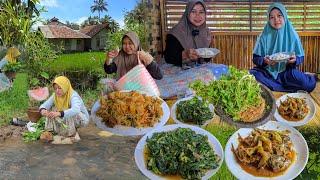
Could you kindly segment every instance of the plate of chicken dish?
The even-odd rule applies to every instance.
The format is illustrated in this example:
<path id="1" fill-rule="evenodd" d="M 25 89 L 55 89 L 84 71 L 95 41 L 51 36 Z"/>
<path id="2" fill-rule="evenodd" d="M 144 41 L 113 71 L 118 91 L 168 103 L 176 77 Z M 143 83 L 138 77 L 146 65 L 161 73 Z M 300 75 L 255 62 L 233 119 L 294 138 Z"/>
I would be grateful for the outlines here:
<path id="1" fill-rule="evenodd" d="M 280 97 L 276 102 L 276 106 L 277 106 L 275 114 L 275 118 L 277 121 L 285 123 L 291 126 L 300 126 L 305 124 L 309 122 L 314 117 L 315 113 L 315 105 L 310 95 L 306 93 L 289 93 Z"/>
<path id="2" fill-rule="evenodd" d="M 285 124 L 274 121 L 269 121 L 269 122 L 256 128 L 241 128 L 230 137 L 225 148 L 225 154 L 230 155 L 225 157 L 226 163 L 228 168 L 237 179 L 250 179 L 261 180 L 273 178 L 280 180 L 294 179 L 296 177 L 302 172 L 307 163 L 309 154 L 307 143 L 302 135 L 295 129 Z"/>

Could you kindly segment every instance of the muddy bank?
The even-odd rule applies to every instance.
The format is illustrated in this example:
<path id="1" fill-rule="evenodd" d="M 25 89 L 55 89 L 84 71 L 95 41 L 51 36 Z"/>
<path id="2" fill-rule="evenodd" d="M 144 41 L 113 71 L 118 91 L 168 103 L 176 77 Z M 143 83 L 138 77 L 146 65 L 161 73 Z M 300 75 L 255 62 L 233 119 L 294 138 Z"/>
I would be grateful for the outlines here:
<path id="1" fill-rule="evenodd" d="M 10 139 L 0 143 L 0 177 L 10 179 L 147 179 L 140 172 L 136 166 L 134 160 L 134 149 L 140 137 L 103 136 L 101 136 L 101 131 L 92 124 L 87 127 L 79 130 L 81 141 L 72 145 L 57 145 L 47 144 L 40 142 L 24 143 L 21 138 L 15 139 Z"/>
<path id="2" fill-rule="evenodd" d="M 4 141 L 9 139 L 11 138 L 15 139 L 19 138 L 18 139 L 22 137 L 22 133 L 27 130 L 26 129 L 25 127 L 14 126 L 12 125 L 7 125 L 9 126 L 0 127 L 0 143 L 4 142 Z"/>

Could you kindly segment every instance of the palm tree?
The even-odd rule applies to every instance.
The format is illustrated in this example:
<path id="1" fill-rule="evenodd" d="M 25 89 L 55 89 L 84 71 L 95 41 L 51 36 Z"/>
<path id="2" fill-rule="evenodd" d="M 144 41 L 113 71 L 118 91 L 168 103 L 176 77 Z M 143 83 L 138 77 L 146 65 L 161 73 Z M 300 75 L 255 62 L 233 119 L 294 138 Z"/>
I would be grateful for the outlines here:
<path id="1" fill-rule="evenodd" d="M 104 11 L 107 11 L 107 3 L 103 0 L 94 0 L 94 5 L 91 6 L 91 10 L 93 14 L 95 11 L 98 11 L 99 17 L 99 21 L 100 19 L 100 13 Z"/>

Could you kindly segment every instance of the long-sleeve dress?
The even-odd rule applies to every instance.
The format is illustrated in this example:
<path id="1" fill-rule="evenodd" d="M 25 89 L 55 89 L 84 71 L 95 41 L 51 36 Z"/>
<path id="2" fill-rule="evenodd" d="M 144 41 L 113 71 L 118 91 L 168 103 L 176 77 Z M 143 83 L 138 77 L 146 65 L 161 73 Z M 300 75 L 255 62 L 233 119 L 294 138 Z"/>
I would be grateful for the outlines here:
<path id="1" fill-rule="evenodd" d="M 250 70 L 250 73 L 254 75 L 257 80 L 265 85 L 269 88 L 274 91 L 291 92 L 295 92 L 299 90 L 303 90 L 309 92 L 310 92 L 314 89 L 316 84 L 316 80 L 314 76 L 312 76 L 305 74 L 297 69 L 298 66 L 303 63 L 304 59 L 304 56 L 297 56 L 296 58 L 296 62 L 293 64 L 287 64 L 286 69 L 286 70 L 278 74 L 277 78 L 275 80 L 272 76 L 265 68 L 266 68 L 267 64 L 264 63 L 264 58 L 255 54 L 253 56 L 253 63 L 257 66 Z"/>
<path id="2" fill-rule="evenodd" d="M 166 47 L 164 56 L 167 63 L 172 64 L 176 66 L 182 66 L 182 53 L 184 50 L 183 46 L 181 44 L 177 38 L 171 34 L 168 34 L 167 36 L 166 43 Z M 206 61 L 204 62 L 208 62 L 212 59 L 210 58 L 204 58 L 206 59 L 201 58 L 200 57 L 199 62 Z"/>

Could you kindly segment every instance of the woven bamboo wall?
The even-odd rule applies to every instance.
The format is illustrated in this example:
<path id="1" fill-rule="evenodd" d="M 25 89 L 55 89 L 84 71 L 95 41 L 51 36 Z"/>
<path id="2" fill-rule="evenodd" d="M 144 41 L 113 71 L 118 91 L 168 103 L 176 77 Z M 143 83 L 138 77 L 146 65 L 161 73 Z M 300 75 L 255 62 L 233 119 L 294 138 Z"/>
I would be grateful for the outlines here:
<path id="1" fill-rule="evenodd" d="M 253 50 L 257 37 L 259 33 L 253 32 L 212 32 L 212 47 L 218 48 L 221 52 L 213 61 L 216 63 L 220 63 L 224 64 L 233 65 L 239 68 L 244 68 L 249 69 L 253 67 L 252 58 Z M 305 52 L 305 60 L 300 69 L 303 71 L 315 72 L 320 70 L 320 38 L 319 33 L 303 32 L 299 33 Z"/>

